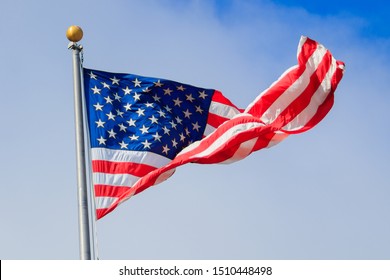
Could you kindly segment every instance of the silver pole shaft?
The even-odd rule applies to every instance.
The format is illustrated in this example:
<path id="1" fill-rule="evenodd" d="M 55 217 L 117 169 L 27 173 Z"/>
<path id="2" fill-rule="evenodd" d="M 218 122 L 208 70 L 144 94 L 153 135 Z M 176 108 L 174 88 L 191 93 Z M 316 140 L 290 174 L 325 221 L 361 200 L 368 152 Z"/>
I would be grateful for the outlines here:
<path id="1" fill-rule="evenodd" d="M 90 233 L 88 196 L 86 172 L 86 161 L 85 154 L 86 156 L 84 137 L 83 113 L 82 94 L 81 71 L 80 52 L 83 48 L 75 43 L 70 43 L 69 49 L 71 47 L 73 54 L 73 67 L 74 89 L 75 122 L 76 132 L 76 150 L 77 172 L 78 198 L 79 224 L 80 260 L 92 260 L 91 250 Z"/>

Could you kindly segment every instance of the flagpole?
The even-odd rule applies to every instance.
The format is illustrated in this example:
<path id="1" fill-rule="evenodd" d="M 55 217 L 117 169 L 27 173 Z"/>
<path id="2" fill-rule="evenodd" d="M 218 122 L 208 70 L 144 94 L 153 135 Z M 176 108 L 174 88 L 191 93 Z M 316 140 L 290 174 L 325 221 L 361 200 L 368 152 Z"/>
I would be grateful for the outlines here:
<path id="1" fill-rule="evenodd" d="M 81 66 L 80 53 L 82 50 L 82 46 L 76 43 L 81 40 L 83 36 L 83 32 L 81 28 L 77 26 L 70 26 L 67 31 L 66 35 L 70 42 L 67 49 L 72 49 L 73 57 L 73 68 L 74 90 L 75 121 L 76 133 L 76 150 L 77 172 L 78 205 L 79 217 L 79 234 L 80 256 L 80 260 L 92 260 L 90 233 L 89 212 L 88 194 L 86 171 L 86 155 L 84 134 L 84 130 L 82 100 Z"/>

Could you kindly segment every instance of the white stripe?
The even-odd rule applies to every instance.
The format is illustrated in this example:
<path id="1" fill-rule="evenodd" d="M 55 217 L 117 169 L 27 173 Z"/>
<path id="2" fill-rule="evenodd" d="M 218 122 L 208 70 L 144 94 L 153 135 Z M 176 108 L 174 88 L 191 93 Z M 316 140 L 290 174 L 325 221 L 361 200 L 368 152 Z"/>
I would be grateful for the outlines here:
<path id="1" fill-rule="evenodd" d="M 233 156 L 230 158 L 224 161 L 220 162 L 222 164 L 229 164 L 239 160 L 243 159 L 249 155 L 252 151 L 252 150 L 258 139 L 258 137 L 251 139 L 240 144 L 240 146 Z"/>
<path id="2" fill-rule="evenodd" d="M 240 114 L 240 111 L 238 110 L 234 107 L 217 102 L 213 101 L 212 101 L 210 105 L 210 107 L 209 112 L 218 116 L 223 117 L 221 118 L 231 119 Z M 209 135 L 210 134 L 217 129 L 211 125 L 207 123 L 205 128 L 204 135 L 205 136 Z"/>
<path id="3" fill-rule="evenodd" d="M 209 112 L 224 118 L 230 119 L 240 113 L 236 108 L 228 105 L 213 101 L 212 101 L 209 108 Z"/>
<path id="4" fill-rule="evenodd" d="M 132 187 L 139 179 L 139 177 L 133 175 L 127 174 L 116 174 L 100 173 L 96 172 L 92 174 L 93 178 L 93 182 L 95 185 L 99 184 L 106 185 L 119 186 L 123 186 Z"/>
<path id="5" fill-rule="evenodd" d="M 297 49 L 297 57 L 298 59 L 302 50 L 302 48 L 305 43 L 307 39 L 307 37 L 305 36 L 301 36 Z"/>
<path id="6" fill-rule="evenodd" d="M 194 142 L 186 147 L 179 153 L 178 153 L 176 157 L 177 157 L 188 152 L 189 151 L 190 151 L 198 147 L 202 141 L 207 138 L 207 137 L 201 140 Z"/>
<path id="7" fill-rule="evenodd" d="M 310 83 L 310 77 L 316 70 L 318 66 L 321 62 L 327 50 L 324 48 L 319 48 L 317 45 L 317 49 L 308 60 L 306 64 L 306 68 L 304 72 L 286 91 L 282 93 L 279 97 L 264 113 L 261 117 L 261 120 L 268 124 L 273 122 L 302 92 Z"/>
<path id="8" fill-rule="evenodd" d="M 332 59 L 332 63 L 329 70 L 323 80 L 320 86 L 316 91 L 312 97 L 310 102 L 308 106 L 291 121 L 287 125 L 283 127 L 283 130 L 291 131 L 298 130 L 305 126 L 307 122 L 311 120 L 318 110 L 318 107 L 324 102 L 328 95 L 330 91 L 331 87 L 331 80 L 337 68 L 336 61 L 333 57 Z"/>
<path id="9" fill-rule="evenodd" d="M 277 131 L 269 143 L 266 148 L 269 148 L 279 143 L 289 136 L 290 135 L 280 131 Z"/>
<path id="10" fill-rule="evenodd" d="M 140 163 L 152 166 L 158 168 L 164 166 L 172 160 L 170 159 L 152 152 L 134 151 L 129 151 L 117 150 L 102 148 L 91 148 L 91 154 L 92 160 L 108 160 L 114 162 L 129 162 Z"/>
<path id="11" fill-rule="evenodd" d="M 200 143 L 204 141 L 204 139 L 205 139 L 211 136 L 212 133 L 217 129 L 210 125 L 206 125 L 206 128 L 205 133 L 207 129 L 209 131 L 211 132 L 204 138 L 191 144 L 183 149 L 177 156 L 184 154 L 198 147 Z M 238 118 L 246 115 L 247 116 L 252 117 L 252 115 L 245 113 L 241 113 L 237 115 L 232 118 Z"/>
<path id="12" fill-rule="evenodd" d="M 118 198 L 112 197 L 95 197 L 95 201 L 96 209 L 104 209 L 109 208 L 112 204 L 116 202 Z"/>
<path id="13" fill-rule="evenodd" d="M 288 74 L 296 68 L 300 68 L 298 67 L 300 66 L 296 65 L 294 66 L 293 66 L 288 69 L 275 81 L 266 89 L 257 96 L 247 107 L 244 112 L 245 113 L 249 111 L 255 105 L 256 105 L 263 96 L 281 80 Z"/>
<path id="14" fill-rule="evenodd" d="M 173 175 L 176 170 L 174 167 L 173 169 L 171 169 L 159 175 L 154 184 L 156 185 L 166 180 Z"/>
<path id="15" fill-rule="evenodd" d="M 196 158 L 200 158 L 205 157 L 213 153 L 214 152 L 224 144 L 234 137 L 241 133 L 256 127 L 264 126 L 264 124 L 257 122 L 249 122 L 251 123 L 238 124 L 232 127 L 225 132 L 215 141 L 206 149 L 202 152 L 190 157 L 191 159 Z"/>

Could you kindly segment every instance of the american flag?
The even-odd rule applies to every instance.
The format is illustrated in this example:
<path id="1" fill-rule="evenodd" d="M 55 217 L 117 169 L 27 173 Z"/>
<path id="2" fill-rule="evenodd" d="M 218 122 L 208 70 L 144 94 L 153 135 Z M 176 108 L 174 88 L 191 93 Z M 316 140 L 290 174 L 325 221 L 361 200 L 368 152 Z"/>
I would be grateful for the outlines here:
<path id="1" fill-rule="evenodd" d="M 95 196 L 96 214 L 98 219 L 115 209 L 119 204 L 138 193 L 169 178 L 174 172 L 176 167 L 190 162 L 207 164 L 214 163 L 230 163 L 244 158 L 254 151 L 275 145 L 290 135 L 305 131 L 313 127 L 326 115 L 333 105 L 334 92 L 343 75 L 344 63 L 337 61 L 325 47 L 310 39 L 302 36 L 298 48 L 298 65 L 290 68 L 275 82 L 258 96 L 245 110 L 238 108 L 217 90 L 201 88 L 168 80 L 128 74 L 111 73 L 84 68 L 84 85 L 90 138 L 93 181 Z"/>

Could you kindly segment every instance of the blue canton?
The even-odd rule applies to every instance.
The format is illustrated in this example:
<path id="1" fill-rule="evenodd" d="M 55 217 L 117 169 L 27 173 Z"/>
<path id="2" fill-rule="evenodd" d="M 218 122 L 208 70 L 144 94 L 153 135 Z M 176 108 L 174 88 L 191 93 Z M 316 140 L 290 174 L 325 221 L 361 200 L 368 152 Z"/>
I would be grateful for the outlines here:
<path id="1" fill-rule="evenodd" d="M 83 69 L 85 98 L 86 103 L 90 136 L 90 143 L 92 148 L 101 147 L 111 149 L 142 151 L 149 151 L 172 159 L 184 148 L 193 142 L 202 139 L 206 124 L 211 100 L 214 90 L 200 88 L 163 79 L 152 78 L 129 74 L 121 74 L 104 72 L 96 70 Z"/>

